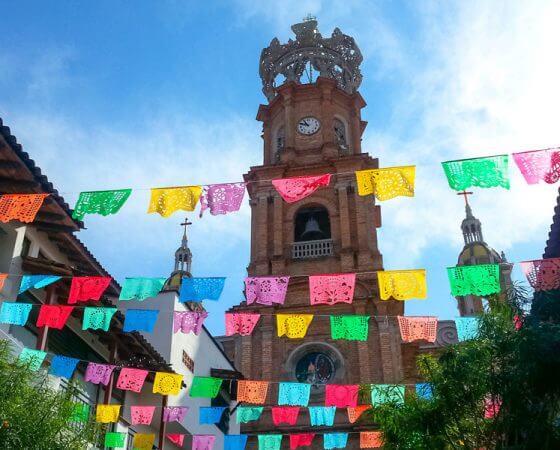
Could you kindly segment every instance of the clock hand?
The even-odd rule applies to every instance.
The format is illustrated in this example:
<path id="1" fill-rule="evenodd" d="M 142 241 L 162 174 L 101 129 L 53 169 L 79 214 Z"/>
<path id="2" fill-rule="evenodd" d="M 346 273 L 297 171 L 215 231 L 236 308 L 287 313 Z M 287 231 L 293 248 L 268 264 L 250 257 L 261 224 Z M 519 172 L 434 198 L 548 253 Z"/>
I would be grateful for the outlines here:
<path id="1" fill-rule="evenodd" d="M 303 120 L 299 123 L 302 124 L 304 126 L 308 127 L 309 125 L 307 121 L 305 120 Z"/>

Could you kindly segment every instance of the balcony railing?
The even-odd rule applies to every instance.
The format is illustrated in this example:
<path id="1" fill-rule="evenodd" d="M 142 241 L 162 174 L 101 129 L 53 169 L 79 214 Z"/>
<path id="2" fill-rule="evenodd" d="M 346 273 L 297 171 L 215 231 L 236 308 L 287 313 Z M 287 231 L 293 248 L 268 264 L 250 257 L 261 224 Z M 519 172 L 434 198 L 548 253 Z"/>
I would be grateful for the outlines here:
<path id="1" fill-rule="evenodd" d="M 292 259 L 305 259 L 322 257 L 329 256 L 333 254 L 333 239 L 323 239 L 325 240 L 320 240 L 296 242 L 292 244 Z"/>

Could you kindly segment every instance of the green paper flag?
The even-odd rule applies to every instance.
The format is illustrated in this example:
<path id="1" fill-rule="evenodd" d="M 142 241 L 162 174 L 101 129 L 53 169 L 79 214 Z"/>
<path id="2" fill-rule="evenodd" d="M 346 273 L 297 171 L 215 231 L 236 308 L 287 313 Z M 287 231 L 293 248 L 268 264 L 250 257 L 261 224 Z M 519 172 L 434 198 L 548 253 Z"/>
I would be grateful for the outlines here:
<path id="1" fill-rule="evenodd" d="M 496 187 L 500 186 L 506 189 L 510 187 L 508 168 L 508 154 L 488 157 L 442 162 L 442 165 L 448 180 L 449 185 L 453 190 L 462 191 L 470 187 L 479 187 L 483 188 Z"/>
<path id="2" fill-rule="evenodd" d="M 107 432 L 105 436 L 105 441 L 104 446 L 110 448 L 124 448 L 125 444 L 126 437 L 126 433 L 114 432 Z"/>
<path id="3" fill-rule="evenodd" d="M 268 434 L 266 435 L 258 435 L 258 450 L 280 450 L 282 438 L 282 434 Z"/>
<path id="4" fill-rule="evenodd" d="M 219 392 L 222 383 L 222 379 L 218 378 L 210 377 L 205 377 L 195 376 L 190 390 L 190 397 L 195 398 L 215 398 Z"/>
<path id="5" fill-rule="evenodd" d="M 35 371 L 39 370 L 46 356 L 46 352 L 41 351 L 27 348 L 24 348 L 21 352 L 19 356 L 19 362 L 25 365 L 29 365 L 30 370 Z"/>
<path id="6" fill-rule="evenodd" d="M 69 419 L 70 422 L 87 422 L 89 417 L 90 411 L 90 407 L 88 404 L 80 403 L 75 403 L 74 408 L 71 415 Z"/>
<path id="7" fill-rule="evenodd" d="M 259 419 L 263 411 L 263 407 L 245 407 L 239 406 L 236 410 L 236 420 L 238 424 L 243 423 L 247 423 L 253 421 L 255 421 Z"/>
<path id="8" fill-rule="evenodd" d="M 81 192 L 73 212 L 72 217 L 81 221 L 86 214 L 98 214 L 105 216 L 117 213 L 131 194 L 131 189 L 122 189 L 120 190 L 98 191 Z"/>
<path id="9" fill-rule="evenodd" d="M 369 316 L 347 315 L 349 316 L 330 316 L 331 328 L 331 339 L 337 339 L 366 341 L 368 334 L 368 324 Z"/>
<path id="10" fill-rule="evenodd" d="M 134 299 L 142 301 L 147 298 L 155 297 L 162 289 L 167 278 L 126 278 L 119 297 L 119 300 L 130 300 Z"/>
<path id="11" fill-rule="evenodd" d="M 380 404 L 389 403 L 404 404 L 405 389 L 404 385 L 380 384 L 376 385 L 371 385 L 371 397 L 373 406 L 376 406 Z"/>
<path id="12" fill-rule="evenodd" d="M 104 307 L 85 307 L 84 311 L 82 327 L 83 330 L 92 329 L 101 329 L 108 332 L 112 316 L 117 312 L 117 308 Z"/>
<path id="13" fill-rule="evenodd" d="M 500 268 L 499 264 L 486 264 L 484 265 L 458 266 L 447 268 L 448 276 L 450 282 L 452 295 L 455 296 L 462 296 L 471 295 L 483 296 L 501 292 L 500 279 Z"/>

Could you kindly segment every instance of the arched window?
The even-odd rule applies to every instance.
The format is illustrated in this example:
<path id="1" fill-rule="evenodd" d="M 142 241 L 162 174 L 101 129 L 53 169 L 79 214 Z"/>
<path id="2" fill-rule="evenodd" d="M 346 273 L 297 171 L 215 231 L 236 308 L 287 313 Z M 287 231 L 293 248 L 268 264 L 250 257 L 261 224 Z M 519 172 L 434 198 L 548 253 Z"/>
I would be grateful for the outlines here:
<path id="1" fill-rule="evenodd" d="M 334 133 L 336 142 L 339 147 L 341 154 L 349 154 L 349 150 L 347 134 L 346 127 L 343 121 L 337 118 L 335 118 L 333 122 Z"/>
<path id="2" fill-rule="evenodd" d="M 305 207 L 299 210 L 295 217 L 294 240 L 296 242 L 322 240 L 331 238 L 331 231 L 329 215 L 327 209 L 321 206 L 315 206 L 311 207 Z"/>
<path id="3" fill-rule="evenodd" d="M 277 129 L 275 138 L 274 143 L 274 161 L 275 163 L 280 162 L 280 159 L 281 153 L 284 149 L 285 145 L 285 129 L 283 125 Z"/>

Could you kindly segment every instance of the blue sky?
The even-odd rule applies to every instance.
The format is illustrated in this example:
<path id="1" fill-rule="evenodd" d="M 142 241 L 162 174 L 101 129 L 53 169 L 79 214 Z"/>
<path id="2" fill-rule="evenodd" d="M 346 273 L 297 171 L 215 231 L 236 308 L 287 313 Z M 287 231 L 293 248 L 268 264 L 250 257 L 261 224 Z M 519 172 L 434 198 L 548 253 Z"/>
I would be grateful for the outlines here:
<path id="1" fill-rule="evenodd" d="M 164 0 L 156 2 L 59 2 L 19 1 L 3 5 L 3 45 L 0 54 L 0 116 L 72 206 L 80 190 L 161 186 L 238 181 L 251 165 L 260 165 L 262 155 L 259 123 L 254 120 L 259 103 L 265 102 L 258 74 L 259 53 L 275 35 L 283 42 L 291 36 L 290 26 L 309 13 L 317 15 L 321 32 L 328 36 L 335 26 L 354 36 L 364 55 L 362 93 L 368 104 L 362 113 L 369 123 L 362 147 L 385 165 L 417 164 L 417 197 L 392 200 L 382 205 L 383 225 L 378 236 L 387 269 L 427 268 L 429 300 L 407 302 L 406 314 L 430 314 L 451 319 L 457 311 L 449 290 L 444 267 L 454 264 L 463 244 L 459 226 L 464 214 L 462 201 L 447 187 L 439 161 L 548 147 L 560 145 L 556 105 L 560 103 L 558 72 L 556 22 L 560 12 L 558 2 L 539 1 L 538 6 L 524 2 L 434 2 L 285 0 L 278 2 L 244 0 L 199 2 Z M 163 276 L 171 271 L 174 251 L 179 242 L 181 213 L 168 219 L 146 214 L 149 192 L 139 189 L 116 217 L 86 217 L 86 228 L 79 236 L 114 276 L 121 281 L 127 276 Z M 512 190 L 476 190 L 472 200 L 474 213 L 482 220 L 486 241 L 497 249 L 505 251 L 510 261 L 539 258 L 545 243 L 557 192 L 555 186 L 527 186 L 512 166 Z M 193 272 L 198 276 L 228 276 L 227 289 L 219 304 L 208 304 L 210 330 L 223 332 L 223 310 L 240 301 L 249 247 L 249 212 L 246 204 L 239 213 L 222 217 L 205 216 L 191 227 L 191 244 L 194 255 Z"/>

